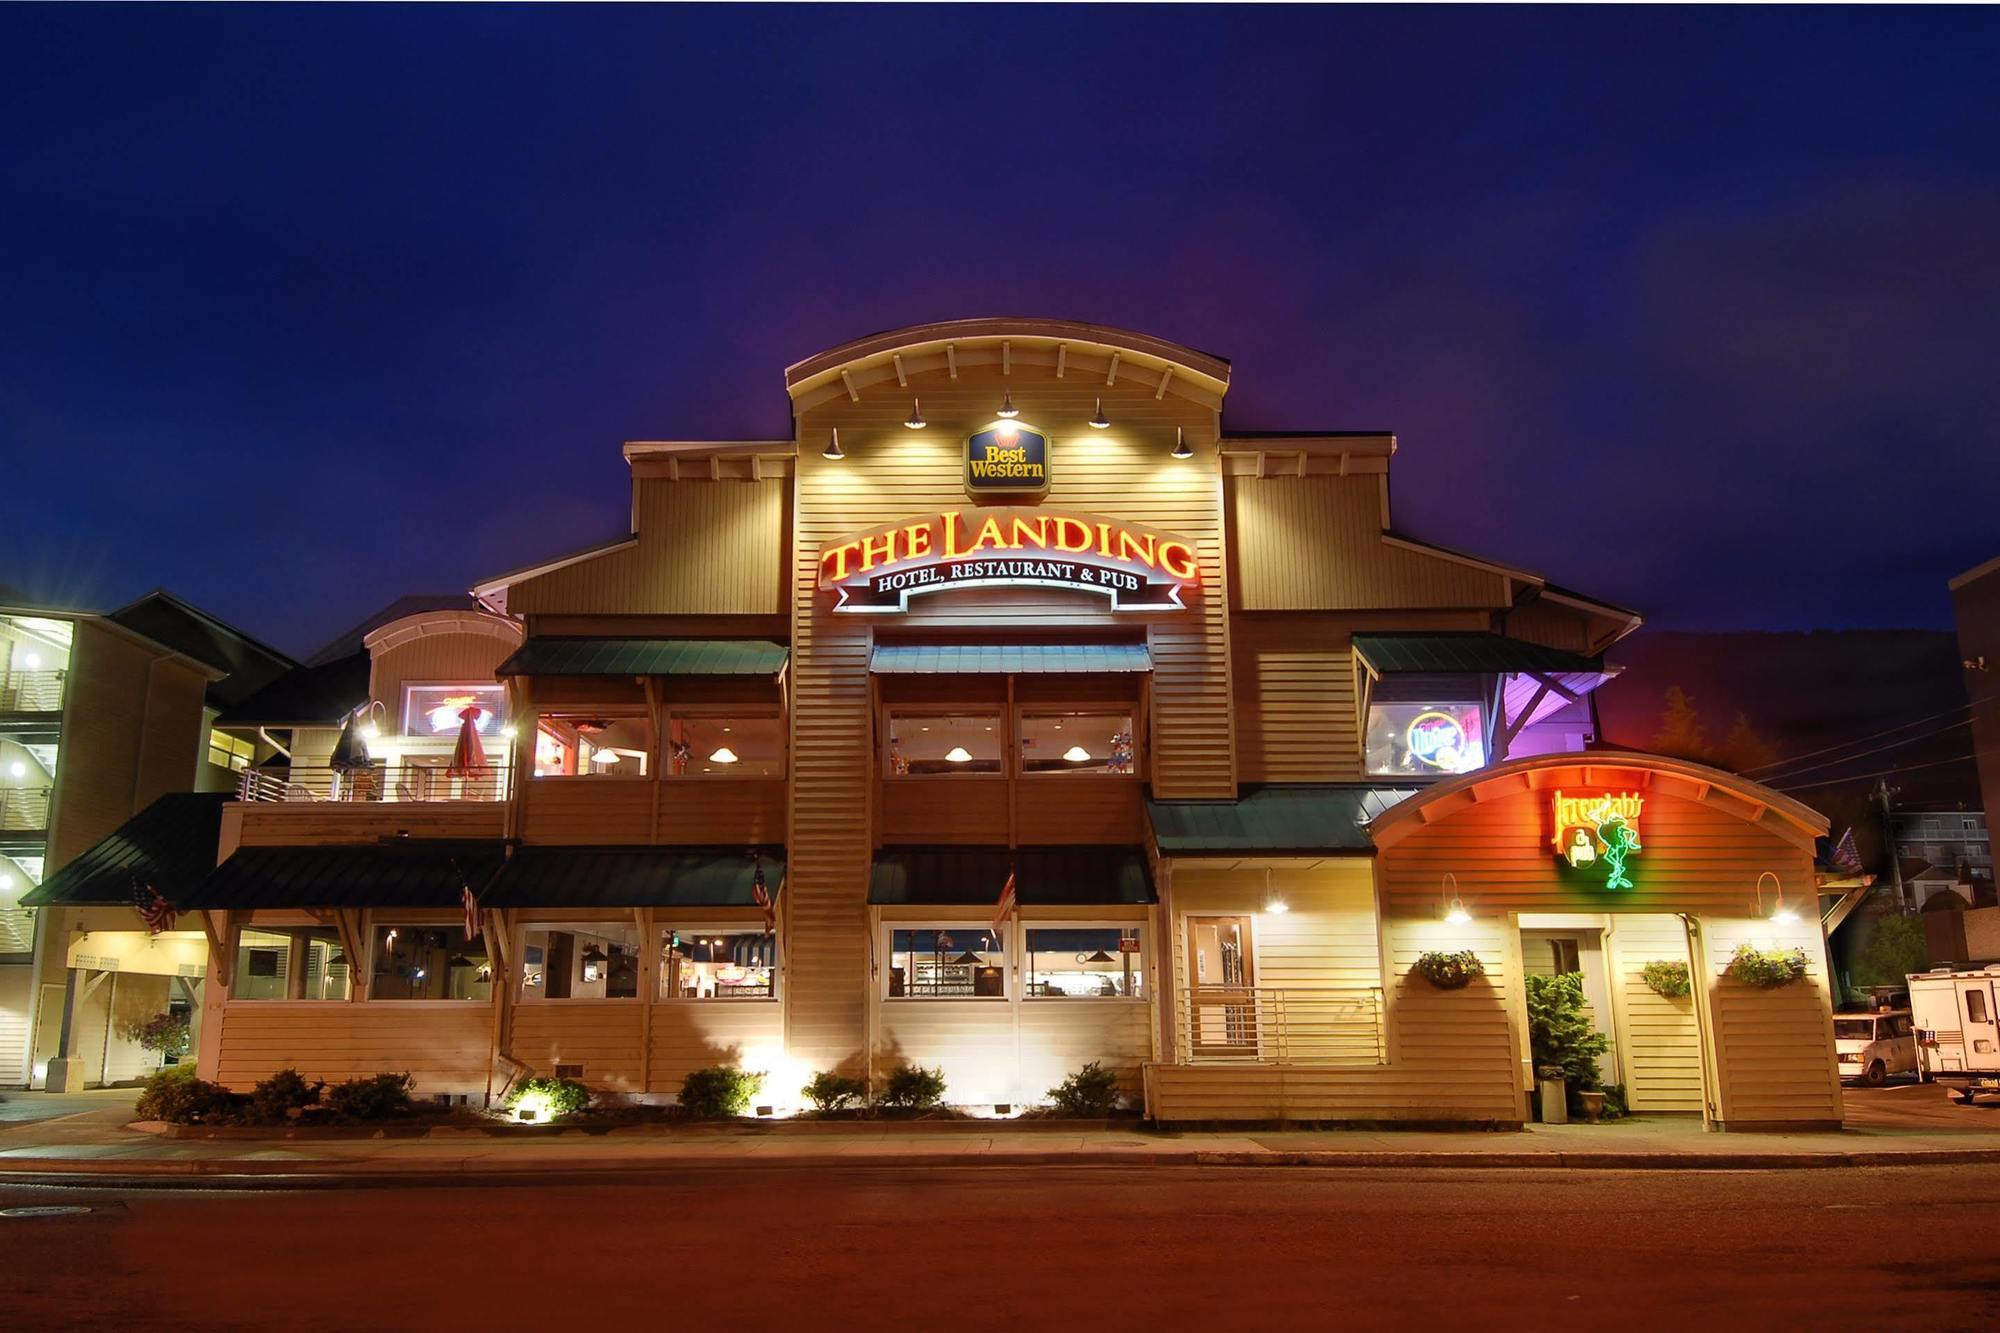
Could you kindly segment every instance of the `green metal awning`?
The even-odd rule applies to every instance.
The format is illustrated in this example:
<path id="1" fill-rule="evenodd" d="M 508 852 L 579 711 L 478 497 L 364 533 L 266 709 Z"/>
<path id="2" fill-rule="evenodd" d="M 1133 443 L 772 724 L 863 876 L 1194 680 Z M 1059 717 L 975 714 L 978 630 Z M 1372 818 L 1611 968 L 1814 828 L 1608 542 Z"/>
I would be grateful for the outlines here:
<path id="1" fill-rule="evenodd" d="M 1245 786 L 1236 801 L 1162 801 L 1149 798 L 1146 805 L 1161 856 L 1364 854 L 1374 851 L 1366 826 L 1373 818 L 1415 792 L 1418 788 L 1340 784 Z"/>
<path id="2" fill-rule="evenodd" d="M 775 901 L 780 891 L 786 867 L 785 848 L 774 845 L 758 847 L 567 847 L 533 846 L 519 848 L 481 899 L 482 906 L 502 908 L 633 907 L 756 907 L 752 885 L 760 861 L 768 890 Z"/>
<path id="3" fill-rule="evenodd" d="M 1048 644 L 1040 645 L 880 645 L 873 650 L 871 670 L 885 674 L 1145 673 L 1153 668 L 1150 653 L 1144 644 Z"/>
<path id="4" fill-rule="evenodd" d="M 786 646 L 766 640 L 728 640 L 665 638 L 532 637 L 497 669 L 496 676 L 541 675 L 649 676 L 658 675 L 729 676 L 774 675 L 789 661 Z"/>
<path id="5" fill-rule="evenodd" d="M 233 797 L 227 793 L 177 793 L 164 795 L 22 896 L 23 906 L 134 906 L 134 879 L 152 887 L 175 904 L 215 869 L 222 809 Z"/>
<path id="6" fill-rule="evenodd" d="M 500 868 L 505 853 L 500 841 L 394 841 L 365 845 L 253 846 L 241 848 L 183 897 L 171 899 L 181 910 L 383 907 L 459 908 L 464 886 L 479 892 Z"/>
<path id="7" fill-rule="evenodd" d="M 1018 901 L 1025 906 L 1097 906 L 1150 904 L 1157 899 L 1143 848 L 1123 845 L 1074 845 L 1009 848 L 994 846 L 920 846 L 885 848 L 877 853 L 871 873 L 869 900 L 871 904 L 994 908 L 997 904 L 1010 870 L 1015 874 Z"/>
<path id="8" fill-rule="evenodd" d="M 1420 673 L 1428 674 L 1603 673 L 1602 657 L 1589 657 L 1485 631 L 1410 634 L 1356 633 L 1351 637 L 1355 653 L 1377 674 Z"/>

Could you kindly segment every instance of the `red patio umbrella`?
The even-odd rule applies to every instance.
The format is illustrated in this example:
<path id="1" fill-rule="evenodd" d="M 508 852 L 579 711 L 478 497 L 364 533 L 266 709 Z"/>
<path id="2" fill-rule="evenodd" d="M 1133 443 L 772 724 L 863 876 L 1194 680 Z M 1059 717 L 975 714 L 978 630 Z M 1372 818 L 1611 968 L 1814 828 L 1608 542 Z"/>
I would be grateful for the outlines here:
<path id="1" fill-rule="evenodd" d="M 456 743 L 447 771 L 447 777 L 467 780 L 484 777 L 490 770 L 475 723 L 483 711 L 476 705 L 470 705 L 459 713 L 461 724 Z"/>

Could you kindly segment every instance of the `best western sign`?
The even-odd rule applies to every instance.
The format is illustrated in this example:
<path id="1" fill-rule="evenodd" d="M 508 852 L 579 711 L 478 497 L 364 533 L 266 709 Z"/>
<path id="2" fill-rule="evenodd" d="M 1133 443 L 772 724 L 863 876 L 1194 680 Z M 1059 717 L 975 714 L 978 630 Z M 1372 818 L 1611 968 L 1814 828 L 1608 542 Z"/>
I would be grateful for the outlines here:
<path id="1" fill-rule="evenodd" d="M 907 609 L 910 597 L 957 588 L 1000 587 L 1047 587 L 1085 591 L 1107 597 L 1118 612 L 1180 609 L 1182 587 L 1198 578 L 1194 550 L 1187 541 L 1142 527 L 1093 516 L 1019 507 L 947 511 L 920 521 L 879 528 L 822 550 L 818 586 L 840 594 L 835 610 L 845 612 L 899 612 Z"/>
<path id="2" fill-rule="evenodd" d="M 1034 429 L 1008 420 L 968 437 L 965 446 L 965 485 L 972 495 L 1046 492 L 1049 482 L 1049 437 Z"/>

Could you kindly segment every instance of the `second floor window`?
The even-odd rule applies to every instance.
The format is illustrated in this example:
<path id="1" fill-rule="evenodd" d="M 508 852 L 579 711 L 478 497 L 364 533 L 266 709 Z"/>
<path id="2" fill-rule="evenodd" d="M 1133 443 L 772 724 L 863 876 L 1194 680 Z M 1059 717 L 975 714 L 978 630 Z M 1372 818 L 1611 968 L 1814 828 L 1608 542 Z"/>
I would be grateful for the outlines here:
<path id="1" fill-rule="evenodd" d="M 953 714 L 890 714 L 884 770 L 888 776 L 923 776 L 998 775 L 1003 772 L 1002 717 L 997 713 L 967 713 Z"/>
<path id="2" fill-rule="evenodd" d="M 1435 778 L 1474 771 L 1486 764 L 1483 711 L 1478 702 L 1371 702 L 1368 711 L 1365 751 L 1367 774 L 1379 776 Z"/>
<path id="3" fill-rule="evenodd" d="M 537 716 L 534 765 L 534 776 L 647 777 L 651 742 L 651 728 L 644 715 L 568 714 L 544 713 Z"/>
<path id="4" fill-rule="evenodd" d="M 776 714 L 762 715 L 733 713 L 725 715 L 675 713 L 668 721 L 666 772 L 672 777 L 779 777 L 784 775 L 785 733 L 783 722 Z"/>
<path id="5" fill-rule="evenodd" d="M 463 724 L 463 713 L 469 707 L 478 710 L 473 720 L 476 731 L 483 736 L 496 736 L 504 725 L 505 691 L 499 684 L 413 684 L 405 687 L 402 731 L 405 736 L 456 736 Z"/>
<path id="6" fill-rule="evenodd" d="M 1061 712 L 1022 711 L 1019 728 L 1020 774 L 1079 773 L 1106 775 L 1128 775 L 1136 773 L 1133 722 L 1130 712 Z"/>

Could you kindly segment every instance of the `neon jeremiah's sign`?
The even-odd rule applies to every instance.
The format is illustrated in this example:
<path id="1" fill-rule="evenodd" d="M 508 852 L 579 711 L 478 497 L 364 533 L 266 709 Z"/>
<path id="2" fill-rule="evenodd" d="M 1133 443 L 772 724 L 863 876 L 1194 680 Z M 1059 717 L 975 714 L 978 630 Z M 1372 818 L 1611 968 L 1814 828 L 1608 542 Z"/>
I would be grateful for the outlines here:
<path id="1" fill-rule="evenodd" d="M 1639 834 L 1644 798 L 1634 792 L 1567 795 L 1559 789 L 1552 796 L 1553 843 L 1558 860 L 1568 871 L 1594 879 L 1602 878 L 1603 887 L 1616 890 L 1635 887 L 1630 875 L 1630 861 L 1642 851 Z"/>
<path id="2" fill-rule="evenodd" d="M 839 592 L 838 612 L 905 612 L 912 597 L 945 590 L 990 587 L 1049 587 L 1090 592 L 1107 597 L 1117 611 L 1156 611 L 1182 608 L 1181 589 L 1197 579 L 1196 555 L 1190 542 L 1146 528 L 1089 515 L 1012 506 L 948 511 L 920 521 L 883 527 L 822 549 L 818 586 Z"/>

